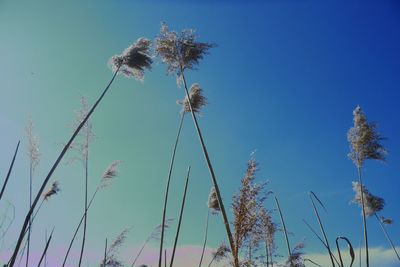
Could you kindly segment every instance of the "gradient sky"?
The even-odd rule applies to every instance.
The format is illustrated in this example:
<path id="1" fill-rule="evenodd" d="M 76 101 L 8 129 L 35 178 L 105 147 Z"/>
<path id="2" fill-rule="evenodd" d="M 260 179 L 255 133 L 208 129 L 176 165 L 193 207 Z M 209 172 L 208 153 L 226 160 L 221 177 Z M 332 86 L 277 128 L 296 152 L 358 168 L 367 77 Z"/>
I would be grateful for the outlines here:
<path id="1" fill-rule="evenodd" d="M 112 76 L 107 64 L 109 57 L 120 52 L 141 36 L 155 38 L 162 20 L 172 29 L 195 28 L 200 40 L 217 44 L 204 59 L 197 70 L 186 73 L 189 83 L 200 83 L 210 103 L 199 120 L 227 206 L 237 190 L 251 152 L 255 149 L 260 166 L 257 180 L 269 180 L 268 189 L 274 191 L 280 200 L 293 243 L 305 240 L 307 253 L 323 253 L 322 247 L 303 223 L 303 218 L 316 225 L 307 195 L 308 190 L 316 192 L 327 207 L 329 213 L 322 215 L 332 242 L 337 235 L 346 235 L 357 247 L 361 238 L 360 208 L 349 203 L 353 196 L 351 181 L 356 180 L 356 169 L 347 157 L 348 147 L 346 132 L 352 125 L 352 111 L 357 104 L 361 105 L 369 120 L 378 122 L 380 133 L 387 138 L 383 143 L 389 152 L 387 163 L 367 162 L 363 172 L 366 186 L 375 194 L 386 199 L 386 207 L 382 215 L 393 218 L 395 223 L 389 230 L 396 244 L 400 243 L 399 175 L 400 171 L 399 77 L 400 61 L 400 4 L 396 1 L 250 1 L 134 1 L 130 0 L 50 1 L 0 0 L 0 126 L 2 130 L 0 161 L 0 169 L 4 178 L 17 140 L 23 141 L 5 198 L 16 206 L 16 218 L 2 245 L 3 252 L 13 245 L 28 207 L 28 161 L 24 128 L 29 118 L 33 119 L 40 144 L 42 157 L 34 180 L 36 191 L 71 132 L 69 126 L 74 120 L 74 110 L 79 109 L 79 99 L 83 94 L 92 104 Z M 101 192 L 89 214 L 87 247 L 90 266 L 96 266 L 106 237 L 113 238 L 125 227 L 132 227 L 125 248 L 128 262 L 133 252 L 161 220 L 162 201 L 169 160 L 179 118 L 180 107 L 174 103 L 183 97 L 183 90 L 176 87 L 175 77 L 165 76 L 165 66 L 156 59 L 152 71 L 146 73 L 144 83 L 118 76 L 109 93 L 92 118 L 97 137 L 90 149 L 90 192 L 94 190 L 103 171 L 114 160 L 122 160 L 120 175 L 111 188 Z M 211 182 L 191 121 L 186 119 L 178 152 L 169 205 L 169 217 L 177 217 L 187 165 L 192 166 L 187 205 L 179 244 L 188 248 L 202 244 L 207 199 Z M 32 241 L 39 252 L 44 244 L 44 232 L 55 226 L 54 249 L 62 253 L 83 211 L 84 170 L 80 164 L 60 165 L 52 178 L 60 180 L 62 192 L 46 204 L 36 221 Z M 212 217 L 209 246 L 214 247 L 225 238 L 221 218 Z M 369 221 L 371 247 L 388 247 L 376 221 L 372 217 Z M 283 237 L 278 233 L 277 240 L 281 255 L 285 255 Z M 167 242 L 168 247 L 172 245 L 173 232 L 169 232 Z M 7 205 L 4 200 L 0 205 L 3 213 Z M 265 205 L 274 208 L 270 198 Z"/>

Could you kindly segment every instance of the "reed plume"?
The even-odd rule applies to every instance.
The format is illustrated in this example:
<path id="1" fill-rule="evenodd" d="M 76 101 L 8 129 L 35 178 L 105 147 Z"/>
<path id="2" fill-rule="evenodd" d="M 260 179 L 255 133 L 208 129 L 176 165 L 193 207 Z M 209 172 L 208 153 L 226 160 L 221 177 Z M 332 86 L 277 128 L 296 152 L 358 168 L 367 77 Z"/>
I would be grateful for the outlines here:
<path id="1" fill-rule="evenodd" d="M 359 183 L 362 188 L 363 186 L 361 171 L 364 163 L 368 159 L 384 161 L 386 157 L 387 151 L 380 143 L 383 139 L 377 131 L 377 124 L 375 123 L 368 122 L 366 116 L 358 105 L 353 112 L 353 127 L 348 130 L 347 137 L 350 147 L 350 152 L 348 155 L 355 165 L 357 169 Z M 368 235 L 367 228 L 365 206 L 363 189 L 360 195 L 362 211 L 364 237 L 366 256 L 366 266 L 369 267 Z"/>
<path id="2" fill-rule="evenodd" d="M 259 212 L 262 206 L 266 196 L 263 192 L 266 183 L 259 184 L 255 183 L 256 173 L 258 164 L 255 159 L 255 154 L 252 152 L 251 157 L 247 163 L 247 168 L 244 176 L 241 181 L 241 187 L 238 193 L 234 194 L 232 203 L 234 238 L 235 247 L 232 254 L 233 256 L 234 262 L 239 262 L 239 253 L 246 241 L 250 250 L 253 244 L 257 244 L 262 238 L 259 230 L 260 222 Z M 250 238 L 255 238 L 256 242 L 252 242 Z"/>
<path id="3" fill-rule="evenodd" d="M 176 74 L 178 78 L 178 84 L 183 83 L 184 85 L 186 97 L 190 100 L 190 96 L 184 73 L 185 70 L 192 69 L 199 64 L 199 61 L 207 54 L 209 49 L 215 46 L 213 44 L 196 41 L 196 36 L 193 30 L 184 30 L 180 33 L 176 33 L 175 31 L 169 31 L 168 27 L 164 22 L 161 26 L 160 33 L 156 39 L 156 43 L 155 52 L 167 66 L 167 74 Z M 188 101 L 194 125 L 196 129 L 203 152 L 210 174 L 214 186 L 216 190 L 217 196 L 229 242 L 232 251 L 234 249 L 234 243 L 229 223 L 215 175 L 197 120 L 195 112 L 193 109 L 191 101 Z M 159 259 L 159 263 L 158 267 L 161 267 L 162 255 L 162 242 L 160 245 Z M 236 261 L 234 267 L 238 267 L 239 263 Z"/>
<path id="4" fill-rule="evenodd" d="M 200 86 L 199 84 L 195 83 L 196 84 L 192 84 L 192 85 L 189 92 L 189 97 L 190 98 L 186 97 L 182 100 L 178 101 L 178 104 L 182 105 L 182 112 L 186 112 L 187 113 L 191 112 L 190 107 L 191 104 L 192 107 L 194 112 L 199 114 L 200 116 L 201 112 L 201 109 L 205 106 L 207 105 L 207 100 L 205 96 L 203 95 L 203 91 Z M 190 99 L 190 105 L 189 103 L 189 98 Z"/>
<path id="5" fill-rule="evenodd" d="M 151 70 L 152 59 L 150 53 L 151 41 L 145 38 L 139 38 L 136 42 L 124 50 L 122 54 L 111 57 L 108 64 L 114 73 L 118 70 L 128 78 L 132 77 L 143 82 L 145 69 Z"/>
<path id="6" fill-rule="evenodd" d="M 219 262 L 227 257 L 228 257 L 228 255 L 231 251 L 229 247 L 223 243 L 221 243 L 217 248 L 216 250 L 212 252 L 212 259 L 209 264 L 208 267 L 212 266 L 211 265 L 214 261 Z"/>
<path id="7" fill-rule="evenodd" d="M 29 119 L 27 125 L 25 129 L 26 135 L 28 141 L 27 152 L 29 159 L 30 163 L 29 170 L 29 209 L 32 205 L 32 199 L 33 179 L 33 175 L 35 170 L 39 163 L 39 159 L 40 155 L 39 150 L 39 142 L 37 137 L 34 133 L 34 127 L 32 119 Z M 28 229 L 27 246 L 26 263 L 26 267 L 30 266 L 29 265 L 30 245 L 31 232 L 32 228 L 32 218 L 29 223 Z"/>
<path id="8" fill-rule="evenodd" d="M 90 119 L 88 119 L 83 126 L 78 136 L 81 137 L 70 145 L 70 149 L 74 150 L 78 152 L 78 156 L 71 159 L 74 160 L 79 160 L 83 164 L 84 172 L 84 205 L 83 210 L 86 211 L 88 203 L 88 189 L 89 167 L 89 148 L 95 136 L 93 132 L 93 127 L 92 123 Z M 73 128 L 75 129 L 77 124 L 78 126 L 88 114 L 89 108 L 87 101 L 83 96 L 80 100 L 82 108 L 76 111 L 76 119 Z M 78 266 L 81 266 L 85 246 L 87 229 L 87 213 L 85 213 L 84 222 L 82 241 L 80 254 Z"/>
<path id="9" fill-rule="evenodd" d="M 48 191 L 43 194 L 44 200 L 47 200 L 52 196 L 56 194 L 61 191 L 60 187 L 59 186 L 59 182 L 57 181 L 55 181 L 51 186 Z"/>
<path id="10" fill-rule="evenodd" d="M 278 229 L 276 223 L 274 223 L 272 219 L 271 212 L 267 210 L 264 208 L 262 208 L 259 215 L 260 217 L 261 234 L 263 238 L 265 245 L 266 255 L 267 267 L 271 266 L 272 267 L 273 265 L 273 258 L 274 252 L 276 248 L 275 241 L 275 234 Z"/>
<path id="11" fill-rule="evenodd" d="M 215 187 L 211 187 L 211 188 L 208 199 L 207 205 L 208 207 L 213 213 L 217 213 L 221 211 L 221 208 L 220 208 Z"/>
<path id="12" fill-rule="evenodd" d="M 364 204 L 365 216 L 369 217 L 374 216 L 377 220 L 386 238 L 391 246 L 397 257 L 400 262 L 400 256 L 395 247 L 390 237 L 385 228 L 384 224 L 392 224 L 392 219 L 383 219 L 378 216 L 378 212 L 382 211 L 385 205 L 384 199 L 374 195 L 367 190 L 365 186 L 361 186 L 358 182 L 353 182 L 353 190 L 356 194 L 352 202 L 357 204 L 360 206 L 362 205 L 361 198 L 361 194 L 365 195 L 364 196 Z"/>
<path id="13" fill-rule="evenodd" d="M 118 256 L 120 247 L 124 242 L 129 231 L 129 229 L 124 229 L 114 240 L 108 248 L 107 249 L 107 244 L 104 259 L 102 263 L 101 262 L 100 267 L 120 267 L 124 266 L 122 262 L 119 258 Z"/>
<path id="14" fill-rule="evenodd" d="M 134 259 L 131 265 L 131 267 L 135 267 L 134 266 L 136 262 L 139 258 L 142 252 L 148 243 L 153 240 L 157 240 L 160 239 L 161 231 L 161 230 L 163 226 L 161 224 L 157 226 L 156 226 L 147 238 L 140 249 L 138 253 Z M 170 223 L 172 223 L 173 219 L 167 219 L 164 225 L 164 231 L 170 228 Z"/>
<path id="15" fill-rule="evenodd" d="M 290 255 L 286 262 L 286 266 L 289 267 L 305 267 L 303 255 L 305 254 L 301 251 L 304 249 L 305 245 L 302 241 L 295 246 L 290 254 Z"/>
<path id="16" fill-rule="evenodd" d="M 31 207 L 26 216 L 17 241 L 15 248 L 11 257 L 9 267 L 13 267 L 24 236 L 25 230 L 26 230 L 33 212 L 47 184 L 55 170 L 72 144 L 78 134 L 89 118 L 102 100 L 112 84 L 121 68 L 123 69 L 121 70 L 128 69 L 122 73 L 126 74 L 130 70 L 135 71 L 132 77 L 139 79 L 143 77 L 141 75 L 143 70 L 152 68 L 148 63 L 151 62 L 151 57 L 147 54 L 149 50 L 149 42 L 142 41 L 135 43 L 131 46 L 130 53 L 121 55 L 119 60 L 116 60 L 117 65 L 111 64 L 114 69 L 114 73 L 110 81 L 97 100 L 80 124 L 79 124 L 67 143 L 65 145 L 44 180 L 33 202 Z M 133 48 L 137 47 L 137 49 Z"/>

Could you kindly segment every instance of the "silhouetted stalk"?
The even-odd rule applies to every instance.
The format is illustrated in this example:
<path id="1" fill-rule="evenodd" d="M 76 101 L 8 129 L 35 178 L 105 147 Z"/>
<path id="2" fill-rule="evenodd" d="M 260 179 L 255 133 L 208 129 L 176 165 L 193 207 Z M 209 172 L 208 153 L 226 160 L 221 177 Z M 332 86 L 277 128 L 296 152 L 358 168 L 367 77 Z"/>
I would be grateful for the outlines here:
<path id="1" fill-rule="evenodd" d="M 150 240 L 150 237 L 146 239 L 146 240 L 143 244 L 141 248 L 135 258 L 132 264 L 131 263 L 131 267 L 134 267 L 134 265 L 138 259 L 142 252 L 145 247 Z"/>
<path id="2" fill-rule="evenodd" d="M 80 254 L 78 267 L 82 266 L 81 265 L 83 255 L 84 251 L 86 236 L 87 224 L 87 220 L 88 200 L 88 168 L 89 148 L 89 131 L 87 131 L 85 136 L 86 138 L 85 142 L 86 146 L 85 157 L 84 162 L 85 160 L 85 200 L 84 217 L 83 236 Z"/>
<path id="3" fill-rule="evenodd" d="M 48 240 L 47 241 L 46 245 L 41 257 L 39 262 L 37 266 L 37 267 L 41 267 L 40 266 L 43 260 L 45 255 L 46 255 L 49 245 L 51 241 L 54 229 L 54 227 L 50 235 Z"/>
<path id="4" fill-rule="evenodd" d="M 48 266 L 47 265 L 47 252 L 45 253 L 44 262 L 44 267 Z M 47 239 L 47 228 L 45 231 L 45 242 Z"/>
<path id="5" fill-rule="evenodd" d="M 28 244 L 28 240 L 26 240 L 24 245 L 23 247 L 22 254 L 21 252 L 20 257 L 18 265 L 19 266 L 23 258 L 25 252 L 25 248 L 26 249 Z M 33 222 L 36 216 L 41 208 L 44 201 L 44 200 L 43 198 L 38 208 L 35 213 L 32 217 L 31 221 Z M 27 228 L 24 234 L 24 238 L 25 236 L 28 232 L 29 228 Z"/>
<path id="6" fill-rule="evenodd" d="M 88 204 L 87 208 L 84 213 L 79 222 L 77 227 L 76 228 L 73 236 L 71 240 L 65 256 L 64 259 L 62 266 L 63 267 L 65 266 L 66 262 L 73 244 L 74 241 L 81 226 L 85 216 L 85 214 L 90 207 L 96 195 L 100 188 L 98 187 L 94 193 L 93 194 L 91 199 Z"/>
<path id="7" fill-rule="evenodd" d="M 164 267 L 167 267 L 167 252 L 165 248 L 164 251 Z"/>
<path id="8" fill-rule="evenodd" d="M 171 256 L 170 267 L 172 267 L 175 255 L 176 248 L 179 236 L 180 230 L 181 225 L 183 216 L 184 208 L 186 200 L 187 190 L 189 179 L 191 167 L 189 166 L 187 170 L 187 172 L 184 190 L 182 202 L 180 212 L 179 219 L 177 227 L 177 230 L 174 243 L 172 254 Z"/>
<path id="9" fill-rule="evenodd" d="M 107 266 L 106 265 L 107 257 L 107 239 L 106 237 L 105 244 L 104 256 L 103 263 L 103 267 Z"/>
<path id="10" fill-rule="evenodd" d="M 13 267 L 20 247 L 23 239 L 24 233 L 27 228 L 29 222 L 34 209 L 36 206 L 47 184 L 58 165 L 70 147 L 72 143 L 82 128 L 103 98 L 109 89 L 115 78 L 119 70 L 119 67 L 115 72 L 111 80 L 98 99 L 74 132 L 69 140 L 64 147 L 56 160 L 50 170 L 43 182 L 28 213 L 25 218 L 22 228 L 19 235 L 18 241 L 11 258 L 9 267 Z"/>
<path id="11" fill-rule="evenodd" d="M 210 173 L 213 185 L 215 189 L 218 201 L 219 206 L 221 210 L 222 215 L 230 246 L 232 255 L 236 255 L 234 258 L 234 267 L 239 267 L 239 260 L 235 252 L 235 245 L 233 237 L 231 231 L 230 226 L 225 209 L 222 199 L 220 191 L 214 171 L 201 133 L 200 128 L 198 124 L 196 116 L 192 106 L 188 89 L 182 66 L 180 66 L 181 73 L 186 95 L 190 109 L 194 125 L 196 129 L 198 136 L 208 168 Z"/>
<path id="12" fill-rule="evenodd" d="M 267 243 L 265 242 L 266 257 L 267 267 L 269 267 L 269 252 Z"/>
<path id="13" fill-rule="evenodd" d="M 164 200 L 163 213 L 161 227 L 160 247 L 159 254 L 159 267 L 161 267 L 162 259 L 163 245 L 164 241 L 165 223 L 167 207 L 169 191 L 170 184 L 172 173 L 173 168 L 175 160 L 176 152 L 179 141 L 179 139 L 184 120 L 185 112 L 183 111 L 181 115 L 180 121 L 173 149 L 173 153 L 172 154 L 168 173 L 166 186 Z"/>
<path id="14" fill-rule="evenodd" d="M 16 156 L 17 155 L 20 143 L 20 141 L 18 141 L 13 157 L 11 163 L 5 180 L 2 187 L 0 194 L 0 200 L 2 199 L 5 189 L 8 183 L 9 178 L 13 168 Z"/>
<path id="15" fill-rule="evenodd" d="M 361 198 L 362 208 L 363 226 L 363 230 L 365 246 L 366 258 L 366 266 L 369 267 L 369 258 L 368 243 L 367 226 L 365 209 L 364 196 L 364 190 L 361 173 L 361 167 L 359 166 L 358 165 L 357 170 L 359 181 L 361 188 Z"/>
<path id="16" fill-rule="evenodd" d="M 289 256 L 289 258 L 291 265 L 293 265 L 292 260 L 292 256 L 289 241 L 286 227 L 282 213 L 277 197 L 275 195 L 275 200 L 279 213 L 280 217 L 284 232 L 285 238 L 286 243 Z"/>
<path id="17" fill-rule="evenodd" d="M 29 261 L 30 245 L 30 240 L 32 224 L 32 217 L 29 223 L 28 229 L 27 246 L 26 264 L 26 267 L 30 266 L 29 265 Z M 30 194 L 29 192 L 30 200 L 30 209 L 32 205 L 32 185 L 33 167 L 33 163 L 31 159 L 30 164 L 29 178 L 30 180 Z"/>
<path id="18" fill-rule="evenodd" d="M 313 207 L 314 212 L 316 216 L 322 233 L 325 241 L 326 247 L 328 251 L 331 261 L 333 267 L 335 267 L 335 265 L 334 260 L 332 256 L 332 252 L 330 248 L 329 242 L 325 231 L 321 220 L 317 209 L 314 202 L 313 197 L 317 199 L 317 200 L 321 205 L 324 209 L 324 207 L 322 204 L 322 203 L 315 194 L 315 193 L 311 191 L 309 196 Z"/>
<path id="19" fill-rule="evenodd" d="M 341 236 L 340 236 L 336 238 L 336 244 L 338 252 L 340 262 L 340 266 L 343 267 L 344 267 L 343 262 L 339 245 L 338 240 L 339 242 L 339 239 L 345 240 L 349 247 L 349 251 L 351 258 L 352 259 L 349 267 L 351 267 L 353 265 L 355 257 L 354 250 L 352 245 L 348 238 Z M 361 263 L 361 259 L 360 257 L 360 261 Z"/>
<path id="20" fill-rule="evenodd" d="M 208 236 L 208 229 L 209 221 L 210 209 L 206 209 L 208 210 L 206 220 L 205 234 L 202 250 L 199 266 L 200 267 L 201 267 L 201 266 L 203 259 Z"/>
<path id="21" fill-rule="evenodd" d="M 400 261 L 400 257 L 393 243 L 384 226 L 382 222 L 376 213 L 374 213 L 375 216 L 378 221 L 380 226 L 383 231 L 385 236 L 395 253 L 399 261 Z"/>

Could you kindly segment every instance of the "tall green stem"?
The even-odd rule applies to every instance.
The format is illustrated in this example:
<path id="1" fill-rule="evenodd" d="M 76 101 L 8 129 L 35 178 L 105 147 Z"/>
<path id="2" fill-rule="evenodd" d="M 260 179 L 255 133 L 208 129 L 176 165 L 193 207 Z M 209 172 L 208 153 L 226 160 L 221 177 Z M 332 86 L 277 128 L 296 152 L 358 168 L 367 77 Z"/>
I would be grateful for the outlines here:
<path id="1" fill-rule="evenodd" d="M 176 152 L 179 141 L 179 139 L 184 120 L 185 112 L 182 112 L 175 141 L 172 154 L 168 173 L 166 186 L 164 200 L 163 213 L 161 227 L 160 247 L 159 254 L 159 267 L 162 267 L 162 258 L 164 238 L 165 228 L 165 224 L 167 207 L 169 191 L 170 184 L 172 173 L 173 168 L 175 160 Z"/>
<path id="2" fill-rule="evenodd" d="M 194 125 L 196 129 L 206 162 L 209 170 L 213 185 L 215 189 L 219 206 L 221 210 L 222 215 L 230 246 L 232 253 L 234 256 L 234 267 L 239 267 L 239 260 L 236 252 L 235 243 L 232 234 L 227 216 L 220 191 L 214 171 L 201 133 L 200 128 L 198 124 L 196 116 L 192 106 L 186 80 L 184 74 L 182 65 L 180 68 L 185 90 L 186 96 L 187 97 Z"/>
<path id="3" fill-rule="evenodd" d="M 34 209 L 36 206 L 48 182 L 52 176 L 57 167 L 70 147 L 72 143 L 82 128 L 103 98 L 109 89 L 115 78 L 119 70 L 119 67 L 115 72 L 112 78 L 102 93 L 93 106 L 79 125 L 66 144 L 60 153 L 50 170 L 43 182 L 33 202 L 31 207 L 26 216 L 18 238 L 17 243 L 11 258 L 10 261 L 9 267 L 13 267 L 15 263 L 16 258 L 22 242 L 24 234 L 29 222 Z"/>

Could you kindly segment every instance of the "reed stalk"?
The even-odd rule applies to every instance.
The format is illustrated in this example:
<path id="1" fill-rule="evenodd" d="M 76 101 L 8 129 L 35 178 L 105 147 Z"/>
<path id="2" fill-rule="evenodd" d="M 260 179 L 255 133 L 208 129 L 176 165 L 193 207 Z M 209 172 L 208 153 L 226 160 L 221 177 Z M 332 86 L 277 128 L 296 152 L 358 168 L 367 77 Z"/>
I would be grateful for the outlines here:
<path id="1" fill-rule="evenodd" d="M 13 157 L 8 171 L 4 182 L 0 193 L 0 200 L 2 199 L 5 189 L 7 185 L 13 168 L 17 153 L 18 153 L 19 145 L 20 145 L 20 141 L 18 141 Z"/>
<path id="2" fill-rule="evenodd" d="M 374 214 L 382 230 L 383 231 L 386 238 L 391 246 L 397 257 L 400 262 L 400 258 L 399 254 L 396 249 L 394 244 L 386 230 L 382 222 L 378 216 L 376 212 Z"/>
<path id="3" fill-rule="evenodd" d="M 184 66 L 180 65 L 180 73 L 181 73 L 185 91 L 189 106 L 192 117 L 193 122 L 198 135 L 199 140 L 206 162 L 209 170 L 213 185 L 215 189 L 218 201 L 219 206 L 221 210 L 223 220 L 227 235 L 231 250 L 233 255 L 238 255 L 235 252 L 235 245 L 234 241 L 230 227 L 229 221 L 227 216 L 220 191 L 211 161 L 206 147 L 204 141 L 200 128 L 197 121 L 196 115 L 193 109 L 192 104 L 190 100 L 190 97 L 186 80 L 184 73 L 183 67 Z M 239 267 L 239 260 L 237 256 L 234 256 L 234 267 Z"/>
<path id="4" fill-rule="evenodd" d="M 174 242 L 172 254 L 171 256 L 170 267 L 172 267 L 175 255 L 176 249 L 180 231 L 183 215 L 186 199 L 188 185 L 191 167 L 189 166 L 187 170 L 187 172 L 184 190 L 182 202 L 180 212 L 179 219 L 177 227 L 177 230 Z"/>
<path id="5" fill-rule="evenodd" d="M 277 197 L 275 195 L 275 200 L 280 217 L 283 228 L 286 244 L 288 252 L 290 263 L 292 265 L 293 265 L 292 260 L 292 255 L 289 241 L 288 236 L 288 235 L 285 223 L 282 213 Z"/>
<path id="6" fill-rule="evenodd" d="M 46 245 L 42 254 L 39 262 L 37 266 L 37 267 L 41 267 L 40 266 L 46 254 L 50 244 L 53 234 L 54 228 L 53 229 L 50 235 L 48 240 L 47 241 Z"/>
<path id="7" fill-rule="evenodd" d="M 201 267 L 201 266 L 203 259 L 205 251 L 206 244 L 207 242 L 208 234 L 209 218 L 210 214 L 210 210 L 208 207 L 208 210 L 206 220 L 205 233 L 204 240 L 202 248 L 201 259 L 200 257 L 199 267 Z"/>
<path id="8" fill-rule="evenodd" d="M 101 101 L 109 89 L 115 78 L 119 70 L 119 67 L 114 73 L 110 81 L 104 90 L 83 120 L 78 126 L 60 153 L 43 182 L 33 202 L 31 207 L 26 216 L 18 238 L 17 243 L 11 258 L 10 262 L 9 267 L 13 267 L 19 250 L 23 239 L 24 233 L 27 227 L 34 209 L 38 203 L 39 199 L 51 177 L 66 153 L 70 147 L 72 143 L 80 131 Z"/>
<path id="9" fill-rule="evenodd" d="M 313 197 L 314 198 L 315 198 L 325 210 L 325 208 L 321 201 L 319 199 L 315 194 L 315 193 L 311 191 L 309 195 L 313 208 L 315 214 L 322 233 L 325 241 L 326 247 L 328 251 L 330 258 L 332 266 L 335 267 L 335 263 L 332 255 L 333 255 L 332 251 L 331 251 L 328 239 L 322 223 L 319 213 L 315 205 Z"/>
<path id="10" fill-rule="evenodd" d="M 175 160 L 177 147 L 178 145 L 181 132 L 184 120 L 185 114 L 185 112 L 182 112 L 181 115 L 177 133 L 174 145 L 172 154 L 169 168 L 167 177 L 167 181 L 165 191 L 162 220 L 161 227 L 160 249 L 159 250 L 159 267 L 161 267 L 164 238 L 165 228 L 165 224 L 167 209 L 169 190 L 172 174 L 174 164 Z"/>
<path id="11" fill-rule="evenodd" d="M 343 267 L 344 267 L 343 262 L 339 245 L 338 241 L 340 240 L 344 240 L 348 245 L 349 249 L 349 253 L 351 257 L 351 262 L 349 267 L 352 267 L 353 264 L 355 259 L 355 255 L 353 247 L 351 243 L 348 238 L 342 236 L 338 236 L 340 237 L 337 237 L 335 242 L 336 242 L 337 249 L 339 257 L 340 262 L 340 266 Z M 361 263 L 361 259 L 360 257 L 360 261 Z"/>
<path id="12" fill-rule="evenodd" d="M 369 257 L 368 238 L 367 228 L 366 215 L 365 208 L 363 184 L 362 179 L 361 170 L 361 166 L 357 166 L 357 170 L 359 182 L 361 187 L 361 199 L 362 215 L 363 227 L 363 231 L 365 247 L 366 266 L 369 267 Z"/>

